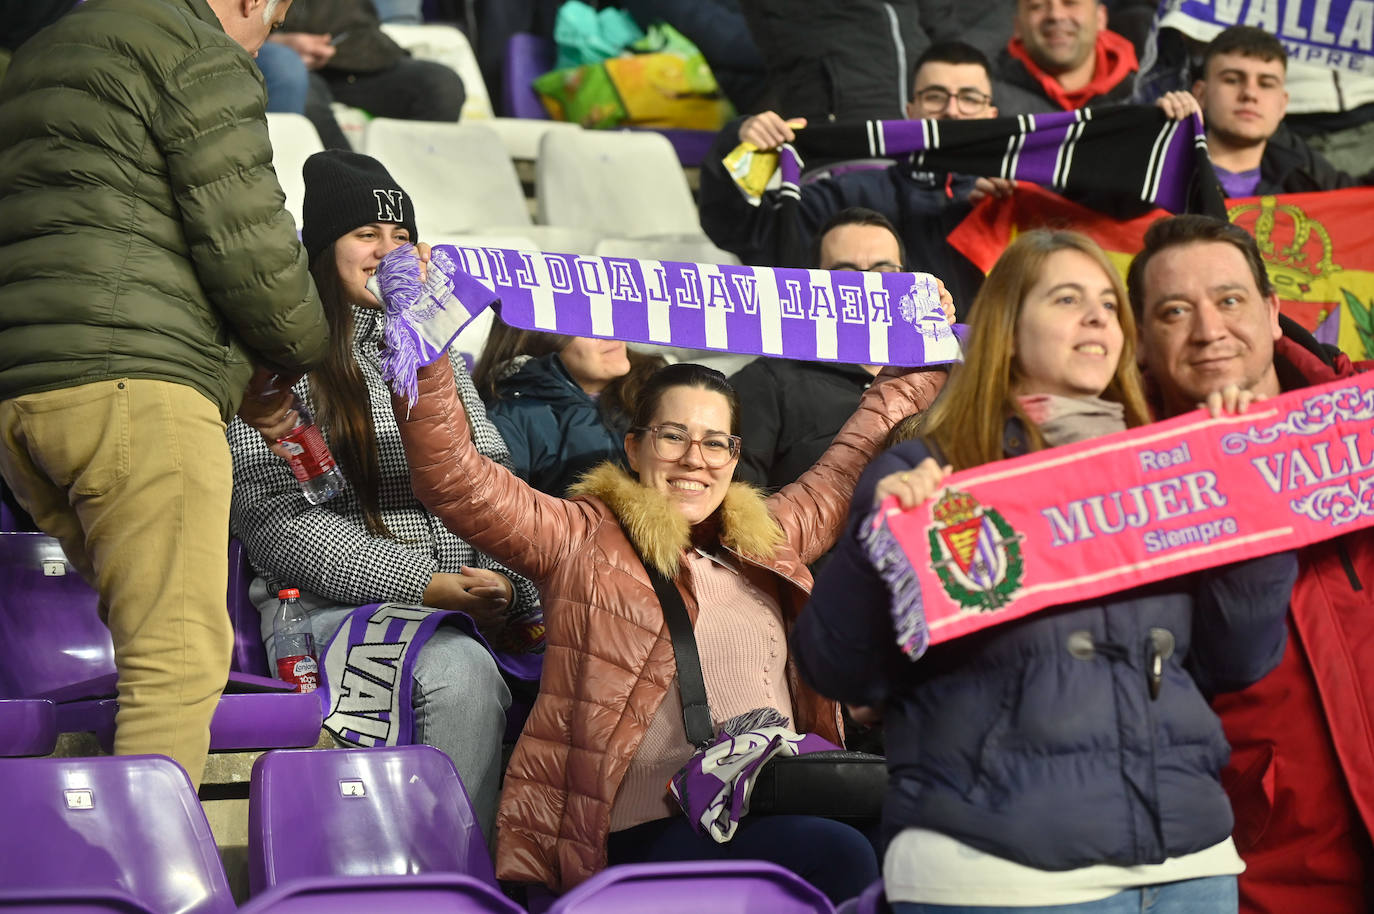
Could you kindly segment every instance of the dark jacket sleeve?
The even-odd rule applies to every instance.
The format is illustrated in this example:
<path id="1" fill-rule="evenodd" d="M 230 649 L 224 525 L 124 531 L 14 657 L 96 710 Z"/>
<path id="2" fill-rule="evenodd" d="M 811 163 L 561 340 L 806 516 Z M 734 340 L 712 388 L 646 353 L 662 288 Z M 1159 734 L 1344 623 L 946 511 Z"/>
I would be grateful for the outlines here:
<path id="1" fill-rule="evenodd" d="M 791 653 L 804 679 L 823 696 L 854 705 L 881 705 L 886 697 L 896 664 L 904 661 L 895 644 L 895 634 L 889 610 L 891 599 L 885 583 L 874 569 L 858 539 L 859 530 L 872 511 L 873 492 L 881 478 L 913 467 L 928 455 L 923 445 L 913 440 L 878 455 L 863 474 L 855 490 L 846 530 L 817 578 L 809 601 L 799 618 L 790 641 Z"/>
<path id="2" fill-rule="evenodd" d="M 1298 569 L 1295 553 L 1283 552 L 1200 572 L 1192 626 L 1192 645 L 1186 665 L 1200 688 L 1207 695 L 1242 689 L 1259 680 L 1279 664 L 1285 648 L 1287 611 Z"/>
<path id="3" fill-rule="evenodd" d="M 770 486 L 770 474 L 777 457 L 777 449 L 782 428 L 783 396 L 778 377 L 767 359 L 762 357 L 749 363 L 729 379 L 739 398 L 740 406 L 738 427 L 743 431 L 743 451 L 735 474 L 735 478 L 766 488 Z"/>
<path id="4" fill-rule="evenodd" d="M 1268 142 L 1260 164 L 1261 180 L 1255 192 L 1259 194 L 1312 192 L 1335 190 L 1358 186 L 1358 181 L 1350 175 L 1340 170 L 1293 131 L 1282 125 Z"/>
<path id="5" fill-rule="evenodd" d="M 619 5 L 631 14 L 643 29 L 660 20 L 669 23 L 697 46 L 713 70 L 724 68 L 764 71 L 764 63 L 737 2 L 730 0 L 624 0 Z"/>
<path id="6" fill-rule="evenodd" d="M 700 167 L 698 203 L 701 229 L 716 245 L 736 255 L 746 264 L 773 264 L 776 260 L 778 241 L 777 196 L 775 192 L 767 192 L 757 207 L 751 204 L 737 186 L 722 163 L 723 158 L 739 144 L 738 133 L 744 117 L 727 123 L 722 129 Z"/>

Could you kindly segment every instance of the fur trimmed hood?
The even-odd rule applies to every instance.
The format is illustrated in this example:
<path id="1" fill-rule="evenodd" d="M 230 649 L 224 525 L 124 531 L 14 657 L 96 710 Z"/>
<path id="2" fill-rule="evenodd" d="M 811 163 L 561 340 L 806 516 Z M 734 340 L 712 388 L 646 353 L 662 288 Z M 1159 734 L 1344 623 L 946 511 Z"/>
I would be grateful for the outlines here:
<path id="1" fill-rule="evenodd" d="M 646 486 L 615 463 L 604 462 L 585 474 L 569 492 L 569 496 L 592 496 L 602 501 L 618 519 L 626 535 L 643 557 L 671 580 L 677 576 L 683 554 L 691 546 L 691 530 L 686 519 L 667 496 Z M 720 543 L 742 554 L 770 561 L 787 538 L 770 511 L 762 491 L 747 482 L 732 482 L 717 513 L 720 523 Z"/>

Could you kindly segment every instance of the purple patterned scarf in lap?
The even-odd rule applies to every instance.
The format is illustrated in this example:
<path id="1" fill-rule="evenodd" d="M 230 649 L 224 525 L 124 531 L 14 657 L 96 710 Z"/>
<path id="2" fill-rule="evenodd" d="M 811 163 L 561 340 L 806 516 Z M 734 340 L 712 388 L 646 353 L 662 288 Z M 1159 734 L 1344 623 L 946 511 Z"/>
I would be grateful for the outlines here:
<path id="1" fill-rule="evenodd" d="M 320 654 L 320 684 L 317 691 L 322 702 L 325 728 L 341 741 L 354 746 L 406 745 L 414 743 L 413 682 L 415 663 L 424 644 L 442 624 L 453 625 L 492 650 L 467 614 L 396 603 L 362 605 L 351 612 Z M 542 668 L 542 654 L 492 654 L 503 674 L 519 681 L 538 682 Z"/>
<path id="2" fill-rule="evenodd" d="M 716 741 L 704 749 L 698 750 L 672 778 L 669 789 L 683 810 L 693 830 L 722 844 L 731 841 L 741 819 L 747 814 L 754 782 L 766 763 L 776 756 L 792 756 L 840 748 L 822 737 L 812 734 L 799 735 L 787 728 L 788 721 L 774 709 L 766 708 L 740 715 L 723 724 Z"/>
<path id="3" fill-rule="evenodd" d="M 927 274 L 869 273 L 687 263 L 441 245 L 434 246 L 424 281 L 412 246 L 406 244 L 389 253 L 368 286 L 385 305 L 387 317 L 381 370 L 395 393 L 413 403 L 417 393 L 416 370 L 442 356 L 463 327 L 485 308 L 496 307 L 502 320 L 511 326 L 569 335 L 806 360 L 913 366 L 944 364 L 961 359 L 960 341 L 945 319 L 934 278 Z"/>

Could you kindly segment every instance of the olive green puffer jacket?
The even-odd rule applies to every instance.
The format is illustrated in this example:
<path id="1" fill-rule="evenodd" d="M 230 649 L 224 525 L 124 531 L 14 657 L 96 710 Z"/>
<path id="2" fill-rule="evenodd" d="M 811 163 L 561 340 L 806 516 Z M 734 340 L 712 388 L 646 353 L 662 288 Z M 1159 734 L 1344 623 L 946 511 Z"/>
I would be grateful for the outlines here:
<path id="1" fill-rule="evenodd" d="M 263 83 L 251 56 L 226 34 L 206 0 L 90 0 L 20 47 L 0 88 L 0 399 L 122 377 L 160 379 L 194 386 L 219 407 L 226 420 L 236 411 L 254 361 L 301 372 L 323 360 L 328 344 L 325 318 L 271 162 Z"/>

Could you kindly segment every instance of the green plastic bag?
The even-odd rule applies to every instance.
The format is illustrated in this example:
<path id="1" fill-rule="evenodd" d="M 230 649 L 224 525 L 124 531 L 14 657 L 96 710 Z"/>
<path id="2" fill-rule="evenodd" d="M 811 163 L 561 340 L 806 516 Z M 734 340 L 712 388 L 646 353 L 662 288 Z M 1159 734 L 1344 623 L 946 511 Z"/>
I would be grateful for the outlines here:
<path id="1" fill-rule="evenodd" d="M 534 80 L 533 86 L 553 119 L 572 121 L 589 128 L 612 128 L 624 125 L 719 130 L 735 113 L 723 95 L 700 50 L 670 25 L 658 23 L 630 46 L 633 51 L 595 63 L 551 71 Z"/>

